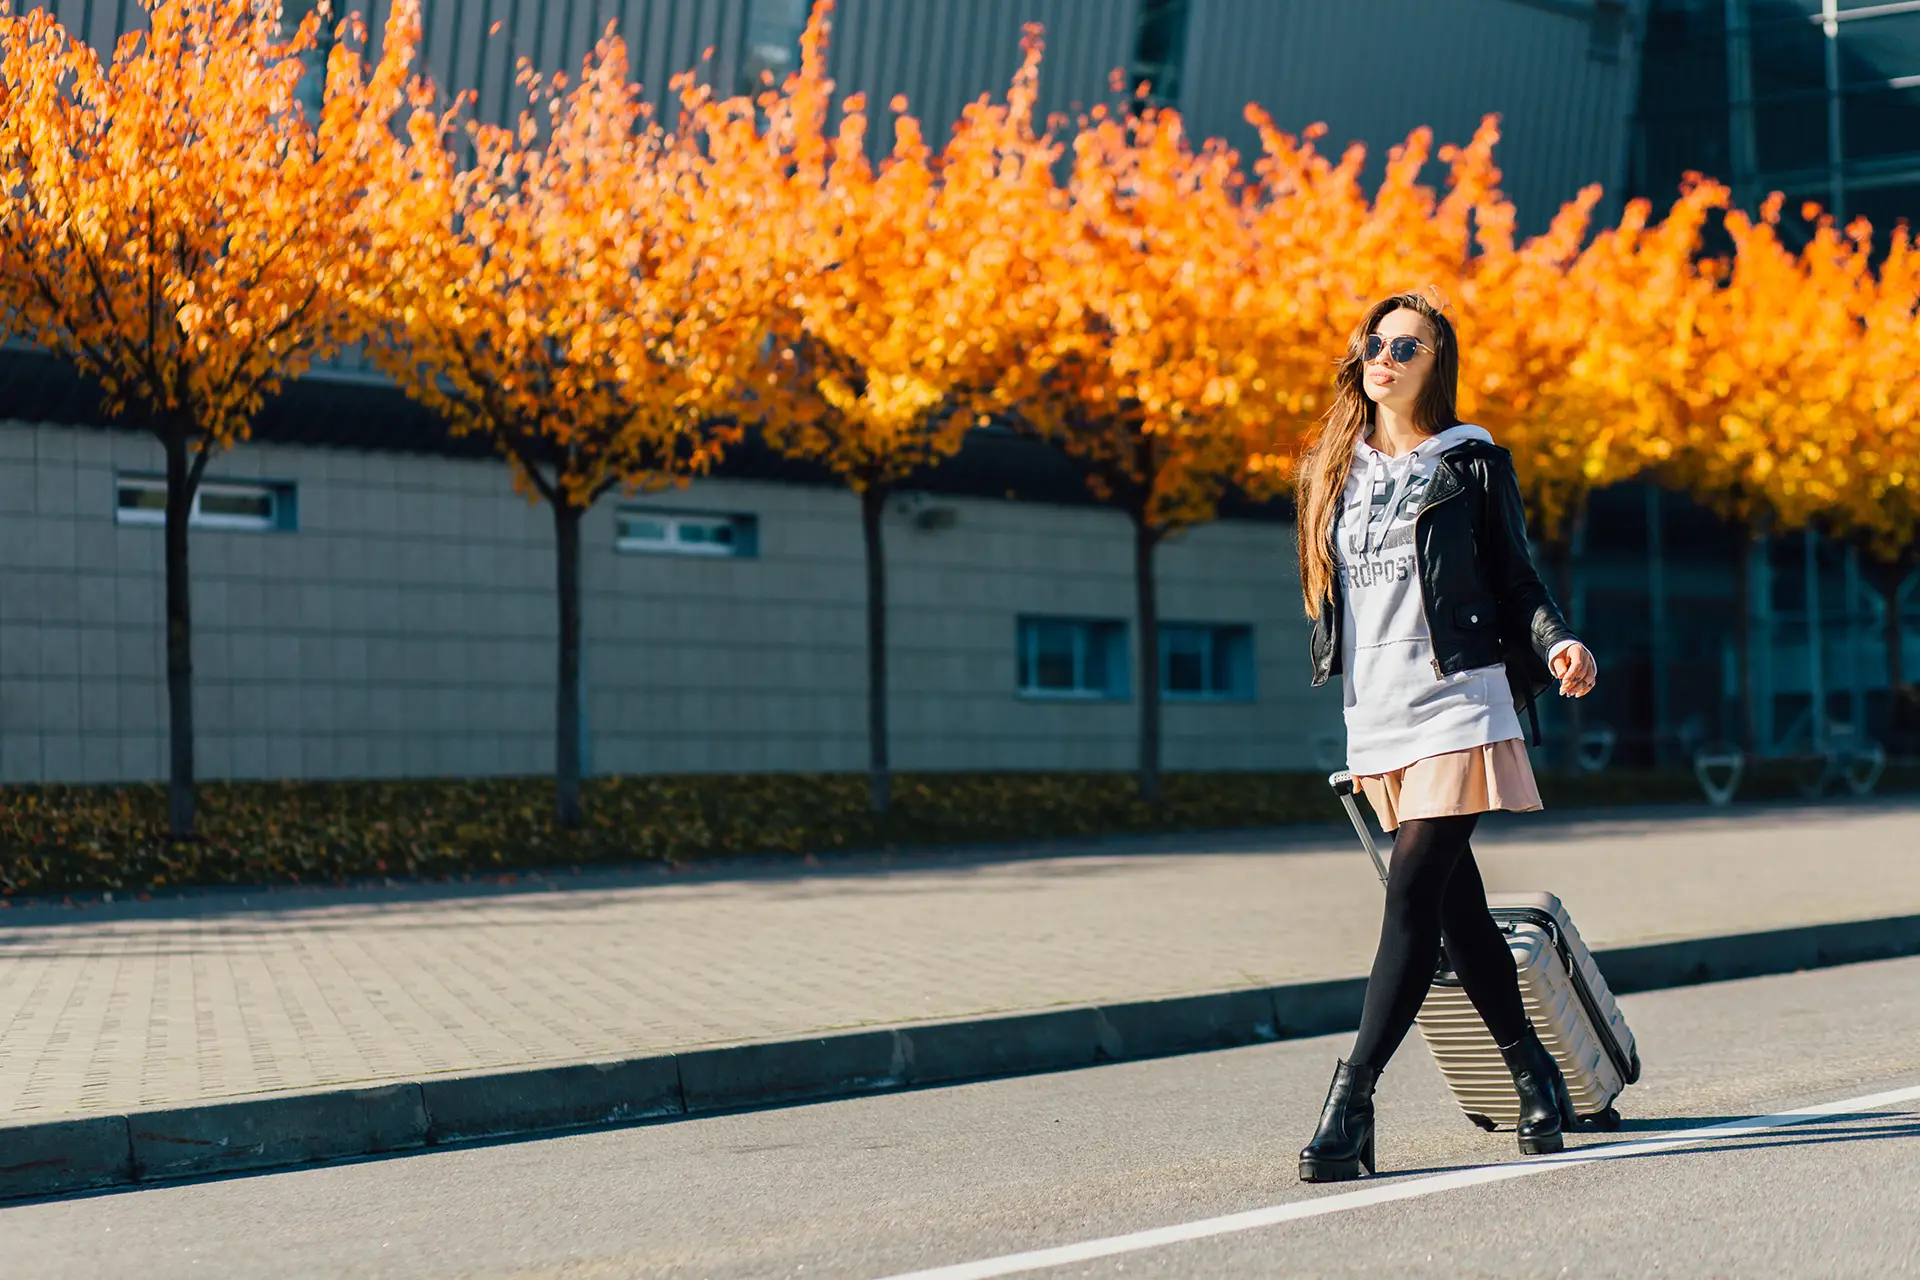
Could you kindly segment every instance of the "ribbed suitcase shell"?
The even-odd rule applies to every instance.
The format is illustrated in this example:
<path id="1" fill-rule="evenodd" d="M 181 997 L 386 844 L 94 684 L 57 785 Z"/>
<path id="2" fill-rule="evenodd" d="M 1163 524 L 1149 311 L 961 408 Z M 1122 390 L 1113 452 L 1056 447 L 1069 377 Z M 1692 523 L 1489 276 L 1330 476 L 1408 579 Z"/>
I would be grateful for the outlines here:
<path id="1" fill-rule="evenodd" d="M 1631 1031 L 1563 904 L 1551 893 L 1489 894 L 1489 910 L 1509 937 L 1527 1015 L 1561 1068 L 1577 1115 L 1609 1128 L 1618 1122 L 1611 1105 L 1624 1088 L 1639 1077 L 1639 1060 Z M 1416 1020 L 1450 1089 L 1467 1117 L 1486 1129 L 1514 1127 L 1519 1105 L 1509 1069 L 1458 980 L 1443 971 L 1435 980 Z"/>

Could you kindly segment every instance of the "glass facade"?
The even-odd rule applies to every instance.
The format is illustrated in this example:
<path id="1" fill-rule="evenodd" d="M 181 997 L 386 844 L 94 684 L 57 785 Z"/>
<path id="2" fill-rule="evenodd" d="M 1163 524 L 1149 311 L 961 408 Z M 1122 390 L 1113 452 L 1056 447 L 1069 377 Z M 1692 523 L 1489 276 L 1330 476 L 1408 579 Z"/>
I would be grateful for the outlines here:
<path id="1" fill-rule="evenodd" d="M 1884 230 L 1900 217 L 1920 221 L 1920 4 L 1909 0 L 1653 0 L 1647 19 L 1641 94 L 1634 144 L 1632 185 L 1658 205 L 1674 193 L 1685 171 L 1697 170 L 1729 182 L 1742 206 L 1751 207 L 1775 189 L 1787 194 L 1788 235 L 1804 236 L 1798 205 L 1809 199 L 1847 219 L 1863 214 Z"/>
<path id="2" fill-rule="evenodd" d="M 1872 582 L 1857 551 L 1824 539 L 1795 536 L 1759 540 L 1675 494 L 1651 496 L 1644 485 L 1622 485 L 1593 497 L 1579 569 L 1559 584 L 1609 677 L 1577 713 L 1556 706 L 1562 728 L 1603 726 L 1618 740 L 1615 761 L 1681 763 L 1699 746 L 1749 737 L 1765 755 L 1802 750 L 1848 727 L 1905 754 L 1920 749 L 1920 726 L 1908 721 L 1889 691 L 1888 609 L 1909 618 L 1902 653 L 1911 653 L 1920 578 L 1894 585 Z M 1800 210 L 1808 200 L 1844 219 L 1870 218 L 1881 247 L 1896 222 L 1920 223 L 1920 0 L 1651 0 L 1644 33 L 1641 87 L 1629 169 L 1630 194 L 1651 198 L 1659 216 L 1689 170 L 1726 181 L 1740 206 L 1751 210 L 1773 191 L 1784 193 L 1782 239 L 1798 249 L 1811 231 Z"/>

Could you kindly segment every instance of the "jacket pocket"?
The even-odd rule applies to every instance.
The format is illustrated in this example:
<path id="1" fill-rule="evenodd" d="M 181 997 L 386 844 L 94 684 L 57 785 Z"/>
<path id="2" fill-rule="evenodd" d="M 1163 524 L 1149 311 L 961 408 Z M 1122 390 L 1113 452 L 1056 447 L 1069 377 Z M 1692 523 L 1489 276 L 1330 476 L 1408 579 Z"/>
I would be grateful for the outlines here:
<path id="1" fill-rule="evenodd" d="M 1467 603 L 1456 605 L 1453 610 L 1453 622 L 1456 628 L 1465 631 L 1477 631 L 1491 629 L 1496 623 L 1496 610 L 1491 602 L 1483 603 Z"/>

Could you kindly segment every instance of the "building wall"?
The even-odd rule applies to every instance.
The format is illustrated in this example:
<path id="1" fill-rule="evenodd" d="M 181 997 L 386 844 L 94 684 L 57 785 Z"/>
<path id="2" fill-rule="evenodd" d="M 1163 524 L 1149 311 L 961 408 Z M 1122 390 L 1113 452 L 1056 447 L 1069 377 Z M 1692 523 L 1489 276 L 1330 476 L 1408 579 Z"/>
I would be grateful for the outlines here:
<path id="1" fill-rule="evenodd" d="M 1329 147 L 1364 139 L 1378 157 L 1417 125 L 1432 125 L 1442 141 L 1464 141 L 1487 111 L 1504 114 L 1510 189 L 1530 230 L 1542 226 L 1588 181 L 1620 187 L 1638 86 L 1638 31 L 1646 0 L 1202 0 L 1192 0 L 1178 102 L 1197 137 L 1223 136 L 1252 155 L 1258 142 L 1242 115 L 1248 101 L 1259 101 L 1290 132 L 1320 120 L 1330 125 Z M 1002 94 L 1019 60 L 1022 25 L 1040 23 L 1047 39 L 1041 108 L 1071 116 L 1110 95 L 1109 74 L 1131 62 L 1138 25 L 1139 0 L 838 0 L 829 65 L 842 93 L 865 92 L 875 117 L 875 147 L 890 145 L 886 104 L 901 93 L 937 143 L 964 105 L 984 93 Z M 611 23 L 627 42 L 632 73 L 656 103 L 667 98 L 670 77 L 693 68 L 728 94 L 737 87 L 755 0 L 422 0 L 423 70 L 450 90 L 474 92 L 477 116 L 502 122 L 517 115 L 525 99 L 514 78 L 523 57 L 541 72 L 571 69 Z M 26 7 L 48 8 L 100 49 L 143 20 L 132 0 L 28 0 Z M 361 0 L 341 7 L 366 14 L 376 34 L 392 10 L 391 0 Z"/>
<path id="2" fill-rule="evenodd" d="M 829 65 L 842 93 L 865 92 L 878 118 L 895 93 L 908 94 L 911 109 L 936 135 L 982 92 L 1003 93 L 1020 60 L 1023 25 L 1041 24 L 1048 43 L 1042 111 L 1068 111 L 1107 96 L 1109 73 L 1129 60 L 1138 0 L 837 0 Z M 502 122 L 516 116 L 526 100 L 514 78 L 521 58 L 543 73 L 577 68 L 583 55 L 611 24 L 627 44 L 632 74 L 655 103 L 667 99 L 672 76 L 693 69 L 728 94 L 736 90 L 753 12 L 753 0 L 422 0 L 422 69 L 447 88 L 474 92 L 476 116 Z M 144 25 L 144 15 L 131 0 L 29 0 L 19 7 L 51 9 L 66 27 L 103 51 L 125 32 Z M 364 14 L 375 40 L 392 10 L 392 0 L 336 1 L 335 8 Z"/>
<path id="3" fill-rule="evenodd" d="M 987 93 L 1001 99 L 1022 59 L 1021 38 L 1026 24 L 1039 24 L 1045 40 L 1039 109 L 1042 118 L 1058 113 L 1072 119 L 1096 103 L 1111 100 L 1110 75 L 1131 59 L 1137 19 L 1138 0 L 856 0 L 840 0 L 830 67 L 841 89 L 867 92 L 876 123 L 876 144 L 891 145 L 891 125 L 880 124 L 886 105 L 895 93 L 907 95 L 909 110 L 923 122 L 937 144 L 967 104 Z"/>
<path id="4" fill-rule="evenodd" d="M 1637 94 L 1638 49 L 1633 37 L 1642 0 L 1629 5 L 1580 0 L 1372 0 L 1365 3 L 1276 3 L 1272 0 L 1193 0 L 1179 103 L 1195 136 L 1224 136 L 1251 160 L 1259 154 L 1258 136 L 1242 115 L 1248 101 L 1259 102 L 1288 133 L 1322 121 L 1330 129 L 1319 145 L 1336 156 L 1353 140 L 1369 144 L 1368 184 L 1378 181 L 1386 151 L 1422 124 L 1434 128 L 1437 143 L 1466 143 L 1484 114 L 1501 113 L 1503 186 L 1518 208 L 1522 232 L 1542 231 L 1560 206 L 1590 182 L 1604 183 L 1613 210 L 1625 177 L 1626 147 Z"/>
<path id="5" fill-rule="evenodd" d="M 192 533 L 198 763 L 202 777 L 301 778 L 539 773 L 552 767 L 554 616 L 551 524 L 544 509 L 514 497 L 501 464 L 249 444 L 215 461 L 209 477 L 297 484 L 297 531 Z M 736 560 L 616 553 L 611 499 L 587 521 L 584 558 L 590 768 L 597 773 L 862 769 L 866 758 L 863 570 L 856 505 L 844 491 L 718 479 L 636 502 L 758 517 L 759 555 Z M 166 770 L 161 531 L 114 522 L 115 474 L 158 470 L 158 446 L 139 433 L 0 423 L 0 782 L 158 779 Z M 1098 508 L 944 498 L 959 510 L 954 526 L 929 532 L 890 516 L 894 755 L 897 769 L 1127 768 L 1133 762 L 1138 701 L 1057 702 L 1015 696 L 1015 626 L 1020 613 L 1126 619 L 1133 609 L 1125 519 Z M 1163 548 L 1160 581 L 1166 619 L 1252 624 L 1258 683 L 1252 702 L 1166 705 L 1165 762 L 1172 769 L 1311 768 L 1339 757 L 1339 695 L 1309 692 L 1289 524 L 1245 521 L 1201 528 Z"/>

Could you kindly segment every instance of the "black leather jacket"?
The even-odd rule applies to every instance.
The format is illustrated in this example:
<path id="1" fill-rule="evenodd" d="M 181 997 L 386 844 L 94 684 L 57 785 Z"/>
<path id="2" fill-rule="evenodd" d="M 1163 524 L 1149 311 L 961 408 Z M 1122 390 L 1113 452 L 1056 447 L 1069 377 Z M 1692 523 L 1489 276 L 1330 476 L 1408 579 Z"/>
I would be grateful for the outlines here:
<path id="1" fill-rule="evenodd" d="M 1433 644 L 1435 679 L 1477 668 L 1505 665 L 1517 707 L 1531 711 L 1534 699 L 1555 683 L 1547 664 L 1547 654 L 1560 641 L 1575 638 L 1532 565 L 1527 538 L 1525 511 L 1509 451 L 1489 443 L 1469 440 L 1442 454 L 1424 505 L 1415 520 L 1415 551 L 1425 615 Z M 1345 595 L 1336 584 L 1314 627 L 1310 644 L 1315 688 L 1339 672 Z"/>

